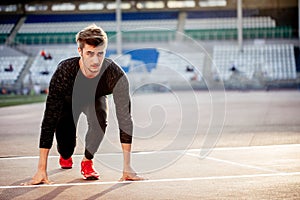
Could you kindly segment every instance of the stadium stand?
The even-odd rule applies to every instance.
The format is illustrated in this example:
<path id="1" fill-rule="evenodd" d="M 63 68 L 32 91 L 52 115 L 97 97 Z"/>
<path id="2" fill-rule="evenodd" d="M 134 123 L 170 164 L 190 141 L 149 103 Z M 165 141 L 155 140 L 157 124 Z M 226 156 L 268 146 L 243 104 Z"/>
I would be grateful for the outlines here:
<path id="1" fill-rule="evenodd" d="M 216 66 L 220 72 L 221 79 L 226 81 L 231 77 L 234 72 L 231 70 L 233 66 L 241 73 L 250 80 L 253 78 L 255 72 L 259 71 L 263 73 L 266 79 L 271 80 L 292 80 L 297 78 L 294 51 L 293 45 L 252 45 L 244 46 L 243 51 L 239 51 L 238 46 L 227 46 L 214 46 L 213 59 Z"/>
<path id="2" fill-rule="evenodd" d="M 177 74 L 186 80 L 191 80 L 194 76 L 197 71 L 201 76 L 201 74 L 203 70 L 204 58 L 205 58 L 204 54 L 200 52 L 196 52 L 180 53 L 180 55 L 171 52 L 160 50 L 159 53 L 158 65 L 157 69 L 154 70 L 154 73 L 159 74 L 162 68 L 169 68 L 169 70 L 175 71 Z M 164 76 L 167 80 L 169 75 L 167 73 Z M 172 79 L 172 77 L 169 78 Z"/>
<path id="3" fill-rule="evenodd" d="M 109 37 L 116 34 L 115 28 L 116 30 L 115 13 L 108 13 L 104 14 L 70 14 L 48 15 L 29 15 L 24 23 L 18 32 L 16 39 L 16 43 L 37 44 L 64 43 L 74 43 L 74 34 L 91 23 L 99 24 L 107 32 Z M 162 32 L 165 30 L 169 30 L 176 31 L 178 12 L 151 12 L 149 13 L 124 13 L 122 17 L 122 30 L 126 31 L 131 30 L 138 30 L 138 32 L 154 32 L 158 30 Z M 141 29 L 141 27 L 149 27 L 146 29 Z M 132 38 L 137 38 L 133 36 Z"/>
<path id="4" fill-rule="evenodd" d="M 217 11 L 213 12 L 209 11 L 191 11 L 187 13 L 185 25 L 185 33 L 191 37 L 195 39 L 204 40 L 220 40 L 237 39 L 237 35 L 236 24 L 237 24 L 236 11 L 227 10 L 225 11 Z M 292 38 L 292 27 L 288 26 L 277 26 L 275 19 L 274 19 L 269 16 L 259 16 L 258 10 L 253 10 L 245 10 L 243 14 L 243 38 L 245 39 L 266 38 L 264 39 L 277 38 Z"/>
<path id="5" fill-rule="evenodd" d="M 45 50 L 46 54 L 50 53 L 53 59 L 46 59 L 40 55 L 40 51 L 36 53 L 35 58 L 30 68 L 30 73 L 26 78 L 25 82 L 27 83 L 30 81 L 35 84 L 39 84 L 43 86 L 48 85 L 53 74 L 59 62 L 67 58 L 71 57 L 78 56 L 77 49 L 76 45 L 72 45 L 66 46 L 62 49 L 60 45 L 55 45 L 51 46 L 47 46 L 40 50 Z M 136 67 L 143 65 L 147 72 L 151 72 L 156 67 L 159 54 L 158 50 L 151 48 L 146 49 L 124 50 L 122 56 L 116 57 L 116 50 L 108 50 L 105 57 L 113 58 L 117 62 L 118 62 L 125 72 L 136 71 Z"/>
<path id="6" fill-rule="evenodd" d="M 209 56 L 213 57 L 213 62 L 219 71 L 218 77 L 225 81 L 230 80 L 234 71 L 229 71 L 233 64 L 239 72 L 245 79 L 250 80 L 256 79 L 258 73 L 263 74 L 264 78 L 270 81 L 287 80 L 295 81 L 297 77 L 296 62 L 300 63 L 299 53 L 295 52 L 296 46 L 289 42 L 284 42 L 295 38 L 295 30 L 288 24 L 279 19 L 279 14 L 269 10 L 249 9 L 243 9 L 243 39 L 251 41 L 258 39 L 269 40 L 268 44 L 255 45 L 251 42 L 243 47 L 243 52 L 239 51 L 238 47 L 226 42 L 234 42 L 237 38 L 236 17 L 237 13 L 234 8 L 228 9 L 208 9 L 200 10 L 194 9 L 188 10 L 176 9 L 170 10 L 166 9 L 147 11 L 130 10 L 122 12 L 122 40 L 124 44 L 136 44 L 135 48 L 124 48 L 122 57 L 117 59 L 115 46 L 109 48 L 107 56 L 116 60 L 131 77 L 138 82 L 146 79 L 175 84 L 173 80 L 180 76 L 183 81 L 187 80 L 200 82 L 203 77 L 214 76 L 213 67 Z M 0 47 L 8 49 L 0 52 L 1 66 L 0 78 L 1 82 L 14 84 L 19 79 L 25 83 L 41 84 L 47 86 L 54 71 L 61 60 L 73 56 L 77 56 L 75 41 L 75 34 L 81 29 L 92 23 L 100 25 L 108 34 L 110 44 L 116 42 L 116 16 L 113 9 L 110 13 L 107 9 L 104 13 L 71 13 L 55 12 L 50 14 L 29 12 L 24 15 L 18 14 L 9 14 L 1 15 L 0 22 L 0 44 L 7 43 L 7 39 L 13 38 L 11 47 Z M 203 42 L 208 54 L 181 49 L 183 43 L 190 39 Z M 180 56 L 155 47 L 163 43 L 167 45 L 174 42 L 178 43 L 175 52 L 179 52 Z M 38 54 L 42 49 L 52 54 L 52 59 L 45 60 Z M 150 42 L 153 48 L 146 51 L 138 50 L 140 44 Z M 4 69 L 11 61 L 15 68 L 13 73 L 5 72 Z M 25 54 L 15 51 L 11 53 L 13 47 L 23 47 Z M 177 30 L 184 34 L 184 39 L 180 41 Z M 187 67 L 195 67 L 196 71 L 188 71 Z M 12 30 L 16 33 L 15 38 L 11 37 Z M 273 45 L 270 39 L 274 41 Z M 239 82 L 244 80 L 235 80 Z"/>
<path id="7" fill-rule="evenodd" d="M 18 15 L 11 14 L 9 15 L 5 15 L 0 17 L 0 44 L 4 44 L 7 38 L 11 32 L 13 28 L 19 19 L 21 17 Z"/>
<path id="8" fill-rule="evenodd" d="M 122 14 L 122 29 L 124 32 L 123 37 L 125 42 L 165 41 L 173 40 L 175 37 L 174 33 L 182 22 L 186 34 L 195 39 L 207 40 L 222 39 L 237 39 L 236 22 L 236 11 L 231 10 L 229 11 L 188 11 L 185 19 L 180 20 L 179 16 L 180 12 L 176 11 L 150 12 L 131 12 Z M 100 25 L 108 32 L 108 36 L 113 40 L 116 33 L 115 13 L 104 13 L 102 14 L 29 14 L 26 19 L 25 23 L 21 26 L 15 39 L 16 43 L 35 44 L 70 43 L 74 43 L 74 33 L 91 23 L 95 23 Z M 276 26 L 276 21 L 269 16 L 257 16 L 257 10 L 246 10 L 244 16 L 244 35 L 245 39 L 262 38 L 292 38 L 292 28 L 288 26 Z"/>
<path id="9" fill-rule="evenodd" d="M 1 84 L 14 84 L 18 77 L 26 62 L 28 58 L 29 57 L 13 49 L 3 45 L 1 46 L 0 47 L 0 76 Z M 5 70 L 10 64 L 13 68 L 13 70 L 11 71 L 7 71 Z"/>
<path id="10" fill-rule="evenodd" d="M 207 19 L 190 19 L 186 20 L 185 26 L 185 30 L 189 30 L 208 29 L 232 29 L 236 28 L 237 20 L 236 18 L 209 18 Z M 269 17 L 247 17 L 243 18 L 243 27 L 246 28 L 259 28 L 274 27 L 276 26 L 275 21 Z"/>
<path id="11" fill-rule="evenodd" d="M 152 48 L 146 48 L 138 49 L 139 48 L 132 50 L 126 48 L 121 56 L 117 56 L 115 50 L 108 50 L 107 57 L 114 59 L 127 73 L 131 81 L 131 85 L 133 88 L 142 83 L 149 82 L 154 82 L 167 83 L 171 88 L 178 87 L 181 85 L 192 80 L 201 81 L 204 62 L 205 57 L 203 53 L 195 52 L 184 52 L 176 54 L 165 50 Z M 60 61 L 66 58 L 74 56 L 78 56 L 75 45 L 66 46 L 62 50 L 59 45 L 54 45 L 52 46 L 47 46 L 43 49 L 46 53 L 51 53 L 53 59 L 44 59 L 39 52 L 36 53 L 34 61 L 30 68 L 30 73 L 26 76 L 25 84 L 29 84 L 30 81 L 33 84 L 39 84 L 42 88 L 47 86 L 49 84 L 51 77 Z M 193 70 L 188 71 L 186 67 L 191 67 Z"/>
<path id="12" fill-rule="evenodd" d="M 135 90 L 137 88 L 142 85 L 159 85 L 163 87 L 167 87 L 169 89 L 186 89 L 190 88 L 194 84 L 191 82 L 198 83 L 202 81 L 202 71 L 204 60 L 204 54 L 200 53 L 188 53 L 184 55 L 182 54 L 177 54 L 162 49 L 158 50 L 159 55 L 157 60 L 156 67 L 149 71 L 147 70 L 147 66 L 142 62 L 134 68 L 128 72 L 128 76 L 130 80 L 131 90 Z M 157 88 L 151 88 L 157 91 Z M 190 70 L 186 70 L 188 66 Z"/>
<path id="13" fill-rule="evenodd" d="M 186 89 L 189 87 L 186 85 L 190 85 L 192 81 L 198 82 L 203 81 L 202 76 L 204 62 L 205 56 L 202 52 L 190 52 L 177 54 L 173 52 L 171 52 L 160 50 L 159 53 L 159 57 L 157 67 L 152 72 L 149 79 L 153 82 L 158 82 L 167 85 L 171 89 Z"/>
<path id="14" fill-rule="evenodd" d="M 100 24 L 103 29 L 109 32 L 113 31 L 114 33 L 116 24 L 115 19 L 115 14 L 109 13 L 111 14 L 96 14 L 58 15 L 29 15 L 25 23 L 21 28 L 19 32 L 20 34 L 29 33 L 55 33 L 59 32 L 64 33 L 75 33 L 88 25 L 92 23 Z M 136 29 L 145 26 L 150 26 L 154 28 L 167 26 L 165 27 L 175 30 L 176 28 L 177 13 L 173 12 L 169 13 L 168 12 L 164 13 L 159 13 L 159 15 L 154 13 L 143 13 L 142 15 L 139 13 L 123 14 L 122 19 L 123 19 L 122 28 L 125 30 L 132 29 Z"/>
<path id="15" fill-rule="evenodd" d="M 236 28 L 237 22 L 236 11 L 220 11 L 216 12 L 204 11 L 201 12 L 191 11 L 187 13 L 185 25 L 185 30 L 214 29 L 232 29 Z M 246 10 L 243 14 L 243 28 L 258 28 L 275 27 L 277 22 L 269 16 L 257 16 L 257 10 Z"/>
<path id="16" fill-rule="evenodd" d="M 77 56 L 79 54 L 75 51 L 77 47 L 58 48 L 52 47 L 54 48 L 50 48 L 44 49 L 47 54 L 49 53 L 52 55 L 52 59 L 43 59 L 45 58 L 40 55 L 40 52 L 37 53 L 34 60 L 32 65 L 31 65 L 29 77 L 28 77 L 33 83 L 43 85 L 48 85 L 50 81 L 51 77 L 56 69 L 59 62 L 69 57 Z"/>

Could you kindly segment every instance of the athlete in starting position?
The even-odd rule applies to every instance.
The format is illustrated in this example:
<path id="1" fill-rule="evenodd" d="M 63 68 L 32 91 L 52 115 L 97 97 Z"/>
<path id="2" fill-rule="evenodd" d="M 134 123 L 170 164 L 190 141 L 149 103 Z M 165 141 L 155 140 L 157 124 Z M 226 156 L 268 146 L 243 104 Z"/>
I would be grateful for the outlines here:
<path id="1" fill-rule="evenodd" d="M 81 162 L 81 172 L 84 179 L 99 179 L 99 175 L 93 166 L 93 161 L 94 155 L 98 149 L 103 138 L 107 124 L 107 99 L 106 95 L 113 94 L 120 133 L 120 139 L 122 147 L 124 160 L 123 167 L 123 175 L 120 180 L 143 180 L 142 176 L 138 176 L 131 166 L 130 159 L 133 126 L 130 109 L 129 83 L 124 71 L 113 61 L 105 57 L 106 50 L 108 41 L 106 33 L 99 27 L 93 24 L 78 32 L 76 36 L 76 40 L 80 57 L 69 58 L 61 62 L 58 67 L 51 80 L 41 129 L 40 142 L 40 153 L 38 167 L 37 171 L 31 180 L 23 185 L 28 185 L 44 183 L 50 183 L 47 174 L 47 163 L 49 151 L 52 146 L 54 135 L 56 133 L 57 147 L 60 157 L 59 161 L 61 168 L 72 168 L 73 161 L 72 158 L 76 144 L 76 128 L 80 113 L 85 113 L 88 124 L 88 130 L 85 139 L 85 149 L 84 156 Z"/>

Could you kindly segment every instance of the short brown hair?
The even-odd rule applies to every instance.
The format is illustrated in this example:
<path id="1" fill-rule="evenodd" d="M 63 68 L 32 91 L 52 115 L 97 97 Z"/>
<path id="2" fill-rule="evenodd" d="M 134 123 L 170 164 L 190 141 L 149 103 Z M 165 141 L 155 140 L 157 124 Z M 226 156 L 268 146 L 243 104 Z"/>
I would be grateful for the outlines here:
<path id="1" fill-rule="evenodd" d="M 105 44 L 107 44 L 107 35 L 103 29 L 94 24 L 91 24 L 91 25 L 85 28 L 76 34 L 76 41 L 78 45 L 79 48 L 83 49 L 85 44 L 91 45 L 96 47 L 97 46 Z"/>

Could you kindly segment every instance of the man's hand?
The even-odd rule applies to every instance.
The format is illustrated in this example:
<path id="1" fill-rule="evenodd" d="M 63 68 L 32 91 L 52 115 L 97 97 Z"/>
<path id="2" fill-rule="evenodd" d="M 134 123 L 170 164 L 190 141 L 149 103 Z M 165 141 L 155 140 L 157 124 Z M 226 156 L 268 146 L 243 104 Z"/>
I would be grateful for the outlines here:
<path id="1" fill-rule="evenodd" d="M 131 144 L 122 143 L 122 147 L 124 160 L 123 169 L 123 176 L 121 177 L 119 181 L 135 181 L 146 180 L 146 179 L 140 176 L 132 169 L 130 160 L 131 148 Z"/>
<path id="2" fill-rule="evenodd" d="M 121 181 L 136 181 L 147 180 L 147 179 L 141 176 L 137 175 L 137 174 L 131 167 L 128 169 L 124 169 L 123 174 L 123 176 L 118 180 Z"/>
<path id="3" fill-rule="evenodd" d="M 30 181 L 23 183 L 21 183 L 21 185 L 26 186 L 31 185 L 46 184 L 53 184 L 51 183 L 53 182 L 49 181 L 46 171 L 38 171 L 33 177 Z"/>
<path id="4" fill-rule="evenodd" d="M 21 183 L 21 185 L 30 185 L 45 184 L 51 184 L 51 183 L 48 178 L 47 173 L 47 160 L 49 152 L 50 149 L 42 148 L 40 148 L 40 154 L 38 166 L 38 169 L 36 173 L 33 177 L 32 180 L 24 183 Z"/>

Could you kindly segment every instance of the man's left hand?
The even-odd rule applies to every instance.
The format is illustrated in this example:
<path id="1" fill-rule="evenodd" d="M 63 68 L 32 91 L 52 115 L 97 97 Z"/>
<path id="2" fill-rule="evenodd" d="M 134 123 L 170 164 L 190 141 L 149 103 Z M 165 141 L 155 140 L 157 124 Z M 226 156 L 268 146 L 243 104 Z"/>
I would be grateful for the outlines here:
<path id="1" fill-rule="evenodd" d="M 123 175 L 120 179 L 119 181 L 136 181 L 147 180 L 147 179 L 141 176 L 137 175 L 138 174 L 131 169 L 130 171 L 125 170 L 123 171 Z"/>

